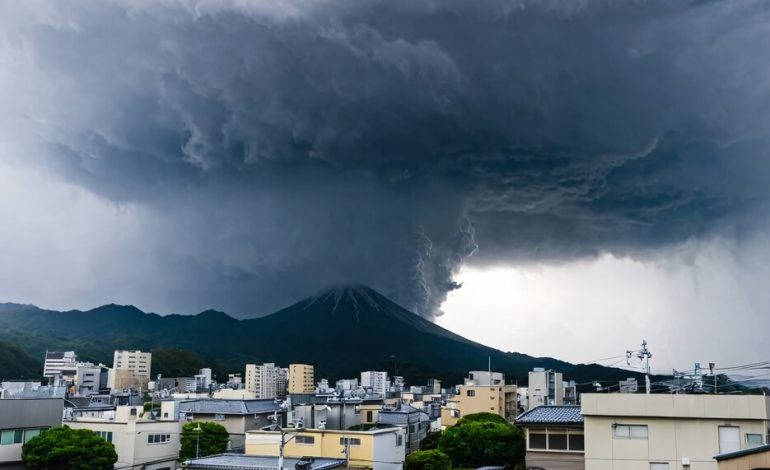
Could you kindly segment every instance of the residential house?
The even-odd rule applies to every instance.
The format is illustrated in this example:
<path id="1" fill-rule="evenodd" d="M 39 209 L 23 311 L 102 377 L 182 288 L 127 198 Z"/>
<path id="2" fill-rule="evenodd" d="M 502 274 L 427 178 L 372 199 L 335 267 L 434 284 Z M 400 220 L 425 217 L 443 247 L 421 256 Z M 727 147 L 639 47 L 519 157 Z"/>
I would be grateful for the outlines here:
<path id="1" fill-rule="evenodd" d="M 420 444 L 430 430 L 431 422 L 430 416 L 425 412 L 407 404 L 402 404 L 392 407 L 384 407 L 378 412 L 377 427 L 389 427 L 398 426 L 405 430 L 406 438 L 406 448 L 405 450 L 407 454 L 420 449 Z"/>
<path id="2" fill-rule="evenodd" d="M 278 456 L 282 435 L 285 443 L 284 454 L 287 458 L 311 457 L 336 460 L 342 458 L 348 461 L 348 468 L 366 468 L 376 470 L 401 470 L 406 455 L 405 448 L 405 433 L 401 427 L 364 431 L 352 431 L 309 429 L 274 431 L 247 431 L 245 454 L 252 456 Z"/>
<path id="3" fill-rule="evenodd" d="M 770 398 L 756 395 L 655 394 L 633 394 L 627 393 L 609 394 L 598 393 L 581 395 L 584 422 L 586 470 L 672 470 L 677 469 L 718 470 L 716 456 L 741 451 L 766 444 L 766 436 L 770 422 Z"/>
<path id="4" fill-rule="evenodd" d="M 265 428 L 273 424 L 271 420 L 274 414 L 283 422 L 283 409 L 273 399 L 237 400 L 205 399 L 196 399 L 194 400 L 164 400 L 161 404 L 161 410 L 160 419 L 184 422 L 214 422 L 223 426 L 230 433 L 231 449 L 243 449 L 246 431 Z"/>
<path id="5" fill-rule="evenodd" d="M 580 406 L 539 406 L 523 413 L 516 418 L 516 424 L 522 428 L 525 434 L 526 442 L 525 464 L 527 468 L 540 468 L 552 470 L 585 470 L 584 431 L 584 422 Z"/>
<path id="6" fill-rule="evenodd" d="M 714 457 L 718 464 L 718 470 L 763 470 L 770 469 L 770 444 L 719 455 Z"/>
<path id="7" fill-rule="evenodd" d="M 151 419 L 143 413 L 143 406 L 118 406 L 82 416 L 72 416 L 63 423 L 74 429 L 87 429 L 96 433 L 115 446 L 118 458 L 114 468 L 124 470 L 175 470 L 180 447 L 180 421 Z"/>
<path id="8" fill-rule="evenodd" d="M 62 398 L 35 398 L 31 399 L 14 398 L 10 399 L 0 399 L 0 467 L 20 465 L 23 444 L 39 434 L 46 429 L 61 425 L 64 402 Z"/>

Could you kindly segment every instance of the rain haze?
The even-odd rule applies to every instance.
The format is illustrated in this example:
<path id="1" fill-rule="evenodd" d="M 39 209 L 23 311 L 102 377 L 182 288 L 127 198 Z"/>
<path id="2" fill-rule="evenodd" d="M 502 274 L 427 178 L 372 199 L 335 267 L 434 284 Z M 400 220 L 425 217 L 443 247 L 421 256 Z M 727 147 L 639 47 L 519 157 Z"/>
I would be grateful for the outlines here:
<path id="1" fill-rule="evenodd" d="M 280 0 L 113 0 L 97 2 L 2 2 L 0 18 L 0 299 L 58 309 L 89 308 L 112 301 L 159 313 L 195 313 L 211 307 L 241 318 L 265 315 L 335 283 L 367 284 L 413 311 L 471 339 L 502 349 L 578 362 L 618 355 L 647 339 L 655 353 L 654 367 L 661 371 L 700 362 L 743 363 L 766 359 L 770 301 L 770 184 L 770 5 L 767 1 L 467 0 Z"/>

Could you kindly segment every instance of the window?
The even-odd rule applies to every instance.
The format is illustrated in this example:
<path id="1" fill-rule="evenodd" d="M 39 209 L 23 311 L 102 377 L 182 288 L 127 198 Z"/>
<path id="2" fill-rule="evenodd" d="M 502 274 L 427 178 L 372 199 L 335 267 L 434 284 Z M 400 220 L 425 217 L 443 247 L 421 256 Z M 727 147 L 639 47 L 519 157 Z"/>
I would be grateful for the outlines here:
<path id="1" fill-rule="evenodd" d="M 215 414 L 213 419 L 216 421 L 224 421 L 225 419 L 225 415 L 221 413 L 217 413 Z"/>
<path id="2" fill-rule="evenodd" d="M 24 432 L 24 443 L 28 442 L 28 441 L 42 433 L 43 429 L 26 429 Z"/>
<path id="3" fill-rule="evenodd" d="M 740 437 L 740 428 L 736 426 L 719 426 L 718 428 L 719 446 L 720 454 L 732 452 L 741 450 Z"/>
<path id="4" fill-rule="evenodd" d="M 169 434 L 152 434 L 148 435 L 148 444 L 164 444 L 169 443 L 171 439 L 171 435 Z"/>
<path id="5" fill-rule="evenodd" d="M 646 425 L 614 425 L 613 436 L 614 438 L 625 439 L 648 439 L 648 430 Z"/>
<path id="6" fill-rule="evenodd" d="M 366 414 L 366 421 L 368 422 L 372 422 L 373 420 L 373 411 L 367 411 Z"/>
<path id="7" fill-rule="evenodd" d="M 403 444 L 403 435 L 399 434 L 397 434 L 396 437 L 396 446 L 402 446 Z"/>
<path id="8" fill-rule="evenodd" d="M 569 446 L 569 450 L 574 451 L 584 451 L 584 434 L 569 434 L 568 437 Z"/>
<path id="9" fill-rule="evenodd" d="M 298 435 L 296 438 L 296 443 L 299 444 L 303 444 L 310 445 L 314 444 L 314 436 Z"/>
<path id="10" fill-rule="evenodd" d="M 475 397 L 475 390 L 467 390 L 466 392 L 466 396 L 471 397 Z"/>
<path id="11" fill-rule="evenodd" d="M 136 408 L 131 408 L 130 413 L 131 416 L 135 416 L 137 415 L 137 411 Z"/>
<path id="12" fill-rule="evenodd" d="M 669 464 L 667 463 L 657 463 L 651 462 L 650 465 L 650 470 L 669 470 Z"/>
<path id="13" fill-rule="evenodd" d="M 164 418 L 168 418 L 168 412 L 164 412 L 163 415 Z"/>
<path id="14" fill-rule="evenodd" d="M 22 444 L 23 430 L 18 429 L 16 430 L 5 430 L 0 433 L 0 445 L 5 445 Z"/>
<path id="15" fill-rule="evenodd" d="M 530 449 L 547 449 L 547 435 L 538 433 L 529 433 L 529 445 Z"/>
<path id="16" fill-rule="evenodd" d="M 548 450 L 567 450 L 567 434 L 548 434 Z"/>
<path id="17" fill-rule="evenodd" d="M 108 431 L 94 431 L 97 435 L 103 438 L 108 442 L 112 443 L 113 433 Z"/>
<path id="18" fill-rule="evenodd" d="M 761 434 L 755 434 L 747 433 L 746 436 L 746 442 L 748 446 L 758 446 L 763 445 L 763 438 Z"/>
<path id="19" fill-rule="evenodd" d="M 340 438 L 340 445 L 360 446 L 361 442 L 359 438 Z"/>

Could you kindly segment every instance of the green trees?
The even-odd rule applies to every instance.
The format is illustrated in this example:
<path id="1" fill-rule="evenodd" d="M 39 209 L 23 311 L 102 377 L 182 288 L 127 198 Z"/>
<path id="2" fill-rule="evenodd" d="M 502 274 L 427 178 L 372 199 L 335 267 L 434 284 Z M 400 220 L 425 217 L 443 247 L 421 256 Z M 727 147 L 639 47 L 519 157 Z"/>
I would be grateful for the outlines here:
<path id="1" fill-rule="evenodd" d="M 50 429 L 33 438 L 23 445 L 22 452 L 22 458 L 27 467 L 34 469 L 61 470 L 112 470 L 114 465 L 118 458 L 113 445 L 90 430 L 74 430 L 65 426 Z"/>
<path id="2" fill-rule="evenodd" d="M 510 424 L 501 417 L 487 413 L 481 413 L 477 415 L 469 415 L 461 420 L 454 426 L 447 429 L 443 432 L 439 441 L 439 450 L 448 455 L 455 466 L 462 467 L 474 467 L 494 465 L 498 465 L 514 467 L 523 462 L 524 454 L 524 436 L 521 430 Z"/>
<path id="3" fill-rule="evenodd" d="M 179 456 L 179 460 L 183 461 L 194 458 L 223 453 L 227 450 L 229 439 L 229 435 L 226 429 L 217 423 L 205 422 L 186 423 L 182 428 L 181 441 L 181 448 Z"/>
<path id="4" fill-rule="evenodd" d="M 416 451 L 407 456 L 404 462 L 404 470 L 450 470 L 452 467 L 452 463 L 449 457 L 439 450 L 424 450 L 420 451 Z"/>

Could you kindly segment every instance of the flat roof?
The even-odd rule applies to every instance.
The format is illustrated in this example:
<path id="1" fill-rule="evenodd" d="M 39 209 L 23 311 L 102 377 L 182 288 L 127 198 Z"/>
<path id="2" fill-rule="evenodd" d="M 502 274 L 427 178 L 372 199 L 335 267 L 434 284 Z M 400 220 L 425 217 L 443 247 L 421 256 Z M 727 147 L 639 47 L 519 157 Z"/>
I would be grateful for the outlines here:
<path id="1" fill-rule="evenodd" d="M 240 454 L 220 454 L 212 456 L 184 461 L 185 468 L 216 469 L 262 470 L 276 470 L 278 467 L 278 457 L 268 456 L 255 456 Z M 325 470 L 345 466 L 345 459 L 338 459 L 314 458 L 310 468 L 313 470 Z M 293 468 L 302 459 L 291 458 L 284 458 L 284 468 Z"/>

